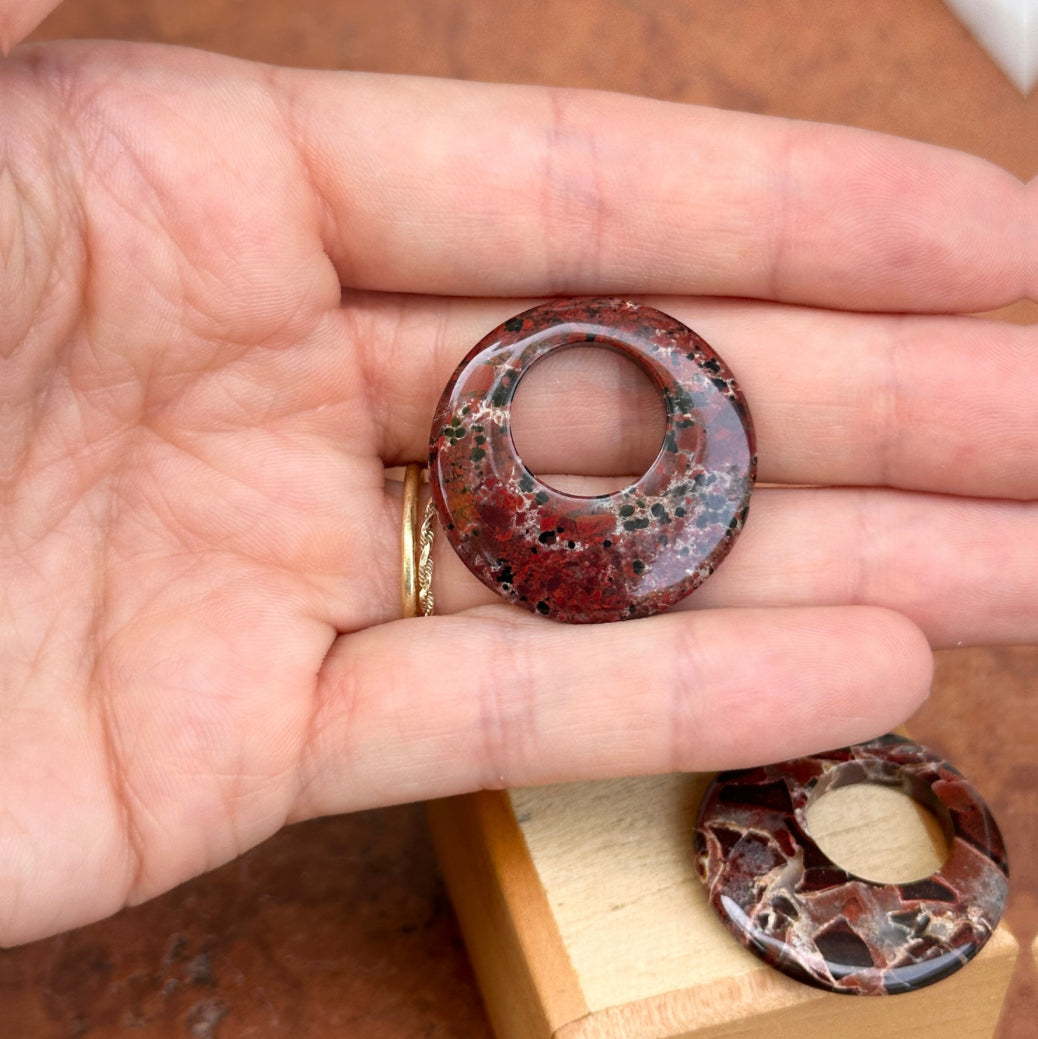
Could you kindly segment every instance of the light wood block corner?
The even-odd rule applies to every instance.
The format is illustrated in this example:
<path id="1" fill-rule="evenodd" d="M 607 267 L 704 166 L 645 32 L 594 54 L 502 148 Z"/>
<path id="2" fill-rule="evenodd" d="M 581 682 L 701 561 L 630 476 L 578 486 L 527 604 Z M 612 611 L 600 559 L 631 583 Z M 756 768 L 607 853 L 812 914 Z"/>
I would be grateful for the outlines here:
<path id="1" fill-rule="evenodd" d="M 700 797 L 710 776 L 672 775 L 476 794 L 433 802 L 428 810 L 439 857 L 497 1039 L 834 1039 L 992 1039 L 1019 947 L 1003 924 L 974 962 L 940 983 L 904 996 L 860 997 L 831 994 L 793 982 L 742 949 L 715 917 L 695 873 L 691 833 Z M 919 851 L 919 824 L 894 811 L 879 819 L 847 802 L 836 839 L 865 846 L 883 833 L 887 863 L 900 856 L 903 869 Z"/>

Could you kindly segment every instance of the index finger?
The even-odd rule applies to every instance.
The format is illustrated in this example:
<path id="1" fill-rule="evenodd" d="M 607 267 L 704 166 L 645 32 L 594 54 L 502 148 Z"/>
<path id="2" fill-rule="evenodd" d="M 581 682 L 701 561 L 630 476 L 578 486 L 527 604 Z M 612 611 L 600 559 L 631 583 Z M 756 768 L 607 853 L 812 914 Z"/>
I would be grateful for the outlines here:
<path id="1" fill-rule="evenodd" d="M 543 295 L 596 292 L 732 295 L 858 309 L 949 311 L 989 309 L 1019 299 L 1029 291 L 1024 186 L 1007 172 L 965 154 L 870 132 L 593 92 L 284 69 L 276 74 L 294 134 L 326 211 L 323 238 L 344 285 L 357 288 L 463 295 Z"/>

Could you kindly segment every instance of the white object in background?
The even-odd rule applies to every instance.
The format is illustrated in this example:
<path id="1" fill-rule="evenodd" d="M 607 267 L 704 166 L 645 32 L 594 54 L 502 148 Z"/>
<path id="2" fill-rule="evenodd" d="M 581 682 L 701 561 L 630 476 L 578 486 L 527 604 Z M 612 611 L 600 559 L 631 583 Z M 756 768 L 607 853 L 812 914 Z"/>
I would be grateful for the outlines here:
<path id="1" fill-rule="evenodd" d="M 1038 79 L 1038 0 L 946 0 L 975 37 L 1023 94 L 1028 94 Z"/>

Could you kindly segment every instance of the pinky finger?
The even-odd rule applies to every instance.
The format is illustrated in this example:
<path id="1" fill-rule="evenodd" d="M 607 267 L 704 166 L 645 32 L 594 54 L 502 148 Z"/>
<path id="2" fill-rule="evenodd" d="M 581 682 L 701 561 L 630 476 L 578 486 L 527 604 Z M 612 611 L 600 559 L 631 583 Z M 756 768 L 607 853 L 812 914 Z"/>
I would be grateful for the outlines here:
<path id="1" fill-rule="evenodd" d="M 882 608 L 854 607 L 693 611 L 610 625 L 567 627 L 492 606 L 453 616 L 394 622 L 340 638 L 325 662 L 310 743 L 300 766 L 295 818 L 449 795 L 478 789 L 677 770 L 709 770 L 777 760 L 870 737 L 903 721 L 927 695 L 933 659 L 920 630 L 900 615 Z"/>

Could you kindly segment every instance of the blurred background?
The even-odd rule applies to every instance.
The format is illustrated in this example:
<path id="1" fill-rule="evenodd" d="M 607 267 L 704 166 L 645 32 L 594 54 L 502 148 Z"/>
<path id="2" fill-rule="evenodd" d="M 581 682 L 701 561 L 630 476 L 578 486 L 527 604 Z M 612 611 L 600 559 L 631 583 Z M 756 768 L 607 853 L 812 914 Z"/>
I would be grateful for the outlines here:
<path id="1" fill-rule="evenodd" d="M 281 64 L 599 88 L 727 108 L 866 127 L 970 151 L 1028 180 L 1038 174 L 1038 93 L 1025 98 L 940 0 L 614 0 L 68 0 L 33 34 L 36 40 L 76 37 L 160 41 Z M 407 806 L 309 822 L 290 828 L 233 863 L 106 922 L 0 954 L 0 1012 L 12 1036 L 246 1037 L 284 1036 L 416 1039 L 491 1037 L 438 871 L 420 806 Z M 1034 1039 L 1038 992 L 1031 949 L 1038 923 L 1038 647 L 962 649 L 939 654 L 934 696 L 909 726 L 914 737 L 947 754 L 982 789 L 1006 832 L 1014 873 L 1008 921 L 1022 948 L 997 1039 Z M 1005 320 L 1038 323 L 1038 306 L 1024 303 L 999 314 Z"/>

